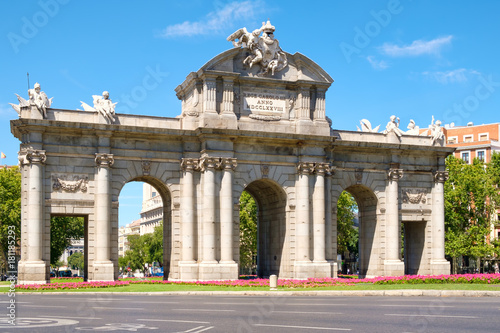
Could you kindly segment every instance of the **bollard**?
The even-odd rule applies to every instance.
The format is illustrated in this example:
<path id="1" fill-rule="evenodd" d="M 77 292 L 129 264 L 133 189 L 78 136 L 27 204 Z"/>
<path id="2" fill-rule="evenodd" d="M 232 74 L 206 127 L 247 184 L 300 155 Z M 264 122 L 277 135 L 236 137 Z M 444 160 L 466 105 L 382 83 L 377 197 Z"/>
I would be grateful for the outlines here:
<path id="1" fill-rule="evenodd" d="M 270 278 L 270 290 L 277 290 L 277 275 L 271 275 Z"/>

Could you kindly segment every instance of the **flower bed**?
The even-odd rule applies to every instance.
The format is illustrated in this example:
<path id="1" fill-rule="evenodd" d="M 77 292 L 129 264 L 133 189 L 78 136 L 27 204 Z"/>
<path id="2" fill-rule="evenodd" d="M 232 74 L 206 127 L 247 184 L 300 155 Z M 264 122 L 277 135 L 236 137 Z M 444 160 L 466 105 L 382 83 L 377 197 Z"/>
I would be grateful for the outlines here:
<path id="1" fill-rule="evenodd" d="M 310 278 L 305 280 L 287 279 L 278 279 L 278 287 L 289 289 L 341 286 L 350 286 L 361 283 L 366 284 L 386 285 L 407 284 L 500 284 L 500 274 L 466 274 L 464 275 L 420 275 L 393 277 L 380 277 L 360 279 L 352 278 Z M 197 286 L 240 287 L 269 287 L 269 279 L 263 279 L 259 278 L 249 279 L 215 281 L 166 281 L 156 278 L 138 279 L 130 278 L 126 278 L 118 281 L 96 282 L 58 282 L 45 284 L 17 285 L 16 288 L 20 290 L 51 290 L 74 289 L 103 288 L 124 286 L 134 284 L 186 285 Z"/>

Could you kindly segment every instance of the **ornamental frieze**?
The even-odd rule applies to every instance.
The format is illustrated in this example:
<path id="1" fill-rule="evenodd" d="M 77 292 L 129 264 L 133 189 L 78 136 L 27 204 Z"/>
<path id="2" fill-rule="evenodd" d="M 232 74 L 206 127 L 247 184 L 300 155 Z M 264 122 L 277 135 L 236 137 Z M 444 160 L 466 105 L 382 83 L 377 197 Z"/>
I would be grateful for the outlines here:
<path id="1" fill-rule="evenodd" d="M 88 188 L 88 176 L 84 175 L 66 175 L 60 174 L 58 175 L 52 175 L 52 189 L 55 191 L 61 191 L 73 193 L 80 191 L 81 192 L 86 192 Z"/>
<path id="2" fill-rule="evenodd" d="M 419 203 L 425 204 L 427 201 L 426 195 L 427 193 L 424 189 L 404 188 L 402 190 L 402 199 L 403 203 L 408 204 L 421 204 Z"/>

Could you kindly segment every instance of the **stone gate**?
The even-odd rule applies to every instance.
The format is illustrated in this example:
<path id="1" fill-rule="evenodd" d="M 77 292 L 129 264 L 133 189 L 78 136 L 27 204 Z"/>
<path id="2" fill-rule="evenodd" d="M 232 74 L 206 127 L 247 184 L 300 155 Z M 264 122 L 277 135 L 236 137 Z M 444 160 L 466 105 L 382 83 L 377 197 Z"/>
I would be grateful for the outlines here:
<path id="1" fill-rule="evenodd" d="M 12 132 L 21 142 L 19 156 L 22 175 L 22 246 L 19 274 L 20 283 L 44 283 L 49 281 L 50 246 L 50 217 L 59 215 L 84 217 L 86 274 L 89 281 L 118 279 L 118 198 L 123 185 L 132 181 L 147 182 L 156 188 L 164 202 L 164 269 L 166 278 L 184 280 L 238 279 L 239 253 L 239 197 L 245 189 L 255 198 L 258 205 L 258 267 L 260 276 L 276 274 L 281 278 L 335 277 L 337 273 L 337 200 L 344 190 L 352 194 L 359 205 L 360 237 L 360 276 L 450 273 L 449 264 L 444 257 L 444 203 L 443 184 L 447 177 L 444 160 L 454 149 L 443 147 L 442 137 L 403 134 L 392 118 L 384 133 L 334 130 L 325 114 L 325 93 L 334 80 L 320 67 L 301 53 L 290 54 L 282 51 L 273 35 L 274 28 L 268 23 L 250 34 L 243 28 L 228 37 L 236 47 L 217 55 L 175 89 L 182 104 L 182 114 L 175 118 L 115 114 L 109 95 L 95 98 L 93 108 L 85 104 L 84 111 L 50 108 L 50 101 L 40 89 L 31 91 L 29 101 L 19 97 L 20 105 L 13 105 L 20 117 L 11 121 Z M 405 223 L 405 257 L 401 259 L 401 223 Z"/>

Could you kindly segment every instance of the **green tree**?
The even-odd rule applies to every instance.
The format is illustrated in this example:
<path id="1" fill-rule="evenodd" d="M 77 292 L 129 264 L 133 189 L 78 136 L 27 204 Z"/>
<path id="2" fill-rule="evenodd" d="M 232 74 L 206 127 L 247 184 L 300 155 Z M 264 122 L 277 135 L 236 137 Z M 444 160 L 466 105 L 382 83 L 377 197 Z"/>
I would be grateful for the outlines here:
<path id="1" fill-rule="evenodd" d="M 453 258 L 453 273 L 457 271 L 456 258 L 460 256 L 466 256 L 480 260 L 495 254 L 495 246 L 487 241 L 490 230 L 492 217 L 495 212 L 495 202 L 498 202 L 498 191 L 495 181 L 495 177 L 490 174 L 496 165 L 486 165 L 481 161 L 474 159 L 472 164 L 466 164 L 463 160 L 450 156 L 445 160 L 450 179 L 444 185 L 445 197 L 445 253 Z"/>
<path id="2" fill-rule="evenodd" d="M 147 268 L 147 264 L 152 262 L 150 254 L 150 243 L 151 245 L 153 234 L 146 234 L 141 236 L 139 235 L 131 235 L 127 236 L 128 241 L 129 243 L 130 249 L 125 252 L 125 259 L 132 271 L 139 270 L 146 274 Z"/>
<path id="3" fill-rule="evenodd" d="M 340 196 L 337 203 L 337 253 L 347 256 L 351 253 L 358 254 L 358 247 L 359 231 L 354 225 L 355 214 L 358 210 L 357 204 L 353 196 L 349 192 L 343 191 Z"/>
<path id="4" fill-rule="evenodd" d="M 75 252 L 69 257 L 68 258 L 68 266 L 72 269 L 76 269 L 80 270 L 84 268 L 84 255 L 80 252 Z"/>
<path id="5" fill-rule="evenodd" d="M 1 251 L 0 266 L 3 271 L 6 268 L 9 243 L 10 239 L 12 246 L 12 240 L 14 240 L 17 246 L 20 241 L 21 229 L 20 231 L 21 211 L 21 174 L 18 167 L 12 167 L 14 168 L 0 169 L 0 237 Z M 10 232 L 8 230 L 14 230 L 14 235 Z M 9 235 L 12 237 L 9 239 Z"/>
<path id="6" fill-rule="evenodd" d="M 64 252 L 65 249 L 71 245 L 71 239 L 80 239 L 84 237 L 84 221 L 83 217 L 55 216 L 51 218 L 50 236 L 51 244 L 50 263 L 52 265 L 56 263 Z"/>
<path id="7" fill-rule="evenodd" d="M 161 221 L 154 229 L 149 246 L 149 252 L 151 263 L 156 262 L 158 262 L 161 268 L 163 265 L 163 221 Z"/>
<path id="8" fill-rule="evenodd" d="M 239 201 L 240 205 L 240 213 L 239 211 L 240 219 L 240 272 L 243 274 L 250 274 L 256 267 L 253 260 L 257 253 L 257 206 L 253 197 L 247 192 L 243 191 Z"/>

